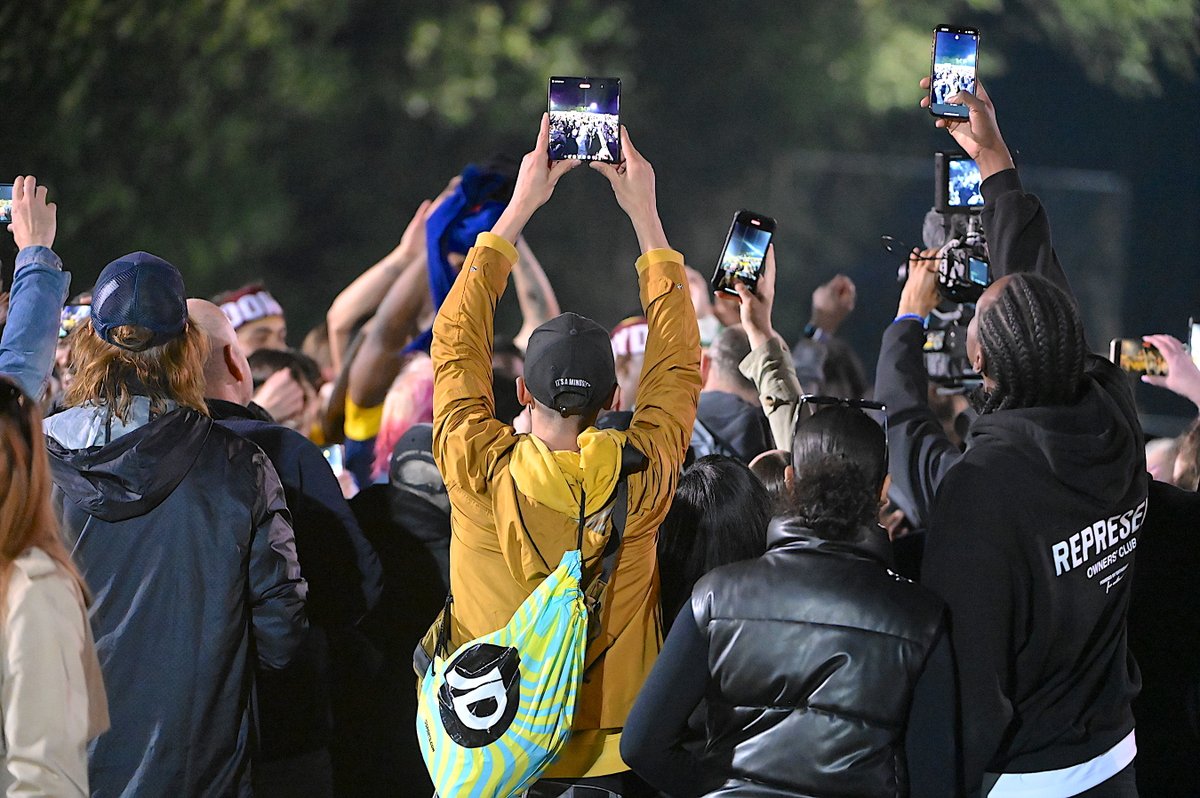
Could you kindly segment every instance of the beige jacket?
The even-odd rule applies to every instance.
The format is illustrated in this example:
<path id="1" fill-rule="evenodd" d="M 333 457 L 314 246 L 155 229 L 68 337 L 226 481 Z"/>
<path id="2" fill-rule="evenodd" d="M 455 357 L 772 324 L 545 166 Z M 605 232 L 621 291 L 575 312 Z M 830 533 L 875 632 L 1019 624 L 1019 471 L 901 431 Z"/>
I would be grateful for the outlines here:
<path id="1" fill-rule="evenodd" d="M 32 547 L 14 561 L 9 579 L 3 625 L 0 629 L 0 713 L 3 723 L 2 749 L 5 767 L 0 773 L 0 787 L 6 796 L 88 796 L 87 743 L 109 727 L 107 701 L 81 590 L 75 580 L 41 549 Z"/>
<path id="2" fill-rule="evenodd" d="M 776 448 L 791 452 L 795 425 L 799 408 L 799 397 L 804 393 L 796 374 L 791 353 L 778 336 L 774 336 L 749 353 L 739 364 L 739 370 L 743 376 L 752 381 L 759 392 L 760 401 L 772 431 Z"/>

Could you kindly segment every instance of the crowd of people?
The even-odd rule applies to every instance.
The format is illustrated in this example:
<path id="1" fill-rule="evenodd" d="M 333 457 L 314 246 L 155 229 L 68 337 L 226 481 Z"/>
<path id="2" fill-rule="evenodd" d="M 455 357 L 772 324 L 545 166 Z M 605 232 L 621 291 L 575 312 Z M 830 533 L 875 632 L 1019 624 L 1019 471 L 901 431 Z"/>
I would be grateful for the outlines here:
<path id="1" fill-rule="evenodd" d="M 610 162 L 616 161 L 620 148 L 618 132 L 619 126 L 619 115 L 581 111 L 552 111 L 551 115 L 551 129 L 549 151 L 552 158 L 556 160 L 572 158 Z"/>
<path id="2" fill-rule="evenodd" d="M 953 96 L 972 111 L 968 121 L 937 120 L 979 166 L 992 274 L 967 333 L 968 358 L 984 384 L 968 397 L 939 397 L 924 370 L 924 323 L 939 303 L 936 249 L 915 252 L 872 379 L 837 333 L 857 304 L 853 281 L 839 274 L 813 292 L 809 325 L 791 346 L 774 329 L 776 250 L 769 248 L 757 285 L 718 295 L 670 244 L 658 214 L 655 170 L 620 127 L 620 165 L 594 161 L 636 234 L 639 309 L 612 329 L 561 308 L 523 229 L 578 161 L 549 157 L 577 135 L 544 115 L 535 146 L 518 164 L 502 159 L 468 167 L 417 209 L 397 245 L 332 299 L 325 321 L 291 349 L 285 308 L 257 282 L 207 299 L 189 296 L 184 270 L 146 251 L 109 262 L 92 288 L 68 298 L 71 278 L 55 251 L 57 208 L 34 176 L 16 178 L 10 229 L 18 251 L 0 348 L 0 701 L 6 794 L 69 796 L 336 796 L 520 795 L 532 798 L 683 796 L 1183 796 L 1200 794 L 1200 667 L 1190 589 L 1200 482 L 1200 421 L 1176 440 L 1145 440 L 1129 376 L 1091 352 L 1045 207 L 1023 188 L 985 90 Z M 565 577 L 576 626 L 560 660 L 533 669 L 524 642 L 497 643 L 546 604 Z M 1145 380 L 1200 404 L 1200 369 L 1178 339 L 1148 334 L 1170 370 Z M 495 330 L 495 310 L 512 278 L 523 324 L 508 336 Z M 472 757 L 505 745 L 506 773 L 472 771 Z M 533 699 L 563 721 L 553 735 L 521 713 Z M 514 736 L 550 738 L 536 764 Z M 560 671 L 571 690 L 547 696 Z"/>

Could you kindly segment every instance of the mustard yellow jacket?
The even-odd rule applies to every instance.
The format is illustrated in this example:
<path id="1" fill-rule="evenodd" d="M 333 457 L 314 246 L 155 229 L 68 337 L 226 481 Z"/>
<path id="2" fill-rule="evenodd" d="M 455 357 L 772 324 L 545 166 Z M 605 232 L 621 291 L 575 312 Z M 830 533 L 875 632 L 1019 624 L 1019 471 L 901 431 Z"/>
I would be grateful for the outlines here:
<path id="1" fill-rule="evenodd" d="M 555 569 L 565 551 L 575 548 L 578 522 L 518 492 L 508 466 L 519 437 L 512 427 L 495 419 L 491 364 L 494 312 L 518 253 L 503 239 L 485 232 L 478 237 L 436 319 L 431 350 L 434 366 L 434 455 L 451 499 L 450 578 L 453 597 L 450 649 L 503 627 L 536 586 Z M 627 525 L 617 566 L 604 601 L 600 635 L 588 646 L 586 671 L 570 743 L 547 775 L 561 777 L 597 776 L 627 770 L 617 754 L 620 729 L 663 644 L 656 551 L 658 528 L 670 506 L 690 438 L 701 383 L 699 332 L 679 252 L 658 248 L 641 255 L 636 264 L 642 304 L 650 327 L 636 408 L 623 443 L 646 455 L 647 467 L 629 477 Z M 611 529 L 610 523 L 600 534 L 589 530 L 584 543 L 585 582 L 594 577 Z"/>

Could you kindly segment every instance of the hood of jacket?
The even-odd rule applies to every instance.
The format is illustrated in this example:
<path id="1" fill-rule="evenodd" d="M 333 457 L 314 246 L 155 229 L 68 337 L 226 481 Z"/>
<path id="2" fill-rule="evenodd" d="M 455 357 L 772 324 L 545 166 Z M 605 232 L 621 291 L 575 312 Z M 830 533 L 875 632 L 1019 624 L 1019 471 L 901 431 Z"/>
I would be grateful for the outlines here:
<path id="1" fill-rule="evenodd" d="M 1088 371 L 1086 387 L 1080 399 L 1073 405 L 1001 410 L 981 416 L 972 425 L 967 441 L 968 449 L 984 444 L 1003 443 L 1022 456 L 1041 464 L 1062 484 L 1081 495 L 1101 503 L 1126 494 L 1145 471 L 1144 437 L 1138 420 L 1132 393 L 1123 373 L 1102 366 Z"/>
<path id="2" fill-rule="evenodd" d="M 107 522 L 117 522 L 144 515 L 159 506 L 176 488 L 193 466 L 212 428 L 212 420 L 189 408 L 177 408 L 135 428 L 105 444 L 79 449 L 68 448 L 73 433 L 94 423 L 101 408 L 77 407 L 53 417 L 54 424 L 47 424 L 47 446 L 55 485 L 82 511 Z"/>

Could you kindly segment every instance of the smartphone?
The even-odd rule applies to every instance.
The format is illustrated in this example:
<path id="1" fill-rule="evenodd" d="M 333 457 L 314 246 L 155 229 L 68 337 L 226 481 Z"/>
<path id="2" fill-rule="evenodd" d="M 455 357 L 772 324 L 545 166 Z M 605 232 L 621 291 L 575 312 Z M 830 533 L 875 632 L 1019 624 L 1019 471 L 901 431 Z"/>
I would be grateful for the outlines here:
<path id="1" fill-rule="evenodd" d="M 1136 375 L 1145 375 L 1166 376 L 1168 372 L 1167 364 L 1161 353 L 1153 346 L 1138 339 L 1113 339 L 1110 343 L 1109 359 L 1123 370 Z"/>
<path id="2" fill-rule="evenodd" d="M 963 153 L 939 152 L 935 154 L 935 208 L 944 213 L 981 211 L 984 203 L 981 191 L 982 178 L 977 163 Z"/>
<path id="3" fill-rule="evenodd" d="M 975 285 L 985 288 L 990 285 L 989 276 L 989 265 L 987 261 L 977 257 L 969 256 L 968 261 L 967 277 L 968 281 Z"/>
<path id="4" fill-rule="evenodd" d="M 66 305 L 61 312 L 60 319 L 59 340 L 68 336 L 73 330 L 90 317 L 91 309 L 91 304 L 85 305 Z"/>
<path id="5" fill-rule="evenodd" d="M 13 184 L 0 184 L 0 225 L 6 225 L 12 221 L 12 200 Z"/>
<path id="6" fill-rule="evenodd" d="M 327 462 L 330 466 L 335 476 L 341 476 L 345 468 L 345 447 L 341 444 L 336 444 L 322 447 L 321 450 Z"/>
<path id="7" fill-rule="evenodd" d="M 939 118 L 966 119 L 970 114 L 966 105 L 947 102 L 961 90 L 976 94 L 976 73 L 978 56 L 979 32 L 974 28 L 949 25 L 938 25 L 933 32 L 933 37 L 930 80 L 930 113 Z"/>
<path id="8" fill-rule="evenodd" d="M 616 163 L 621 162 L 619 109 L 621 81 L 616 77 L 600 78 L 554 76 L 549 79 L 548 104 L 550 131 L 549 154 L 551 160 L 579 159 Z"/>
<path id="9" fill-rule="evenodd" d="M 753 293 L 763 267 L 768 246 L 776 227 L 776 222 L 773 218 L 747 210 L 740 210 L 735 215 L 711 283 L 714 291 L 737 295 L 735 287 L 737 281 L 744 282 Z"/>
<path id="10" fill-rule="evenodd" d="M 1189 330 L 1188 343 L 1189 351 L 1194 362 L 1200 367 L 1200 324 L 1194 316 L 1189 319 Z"/>

